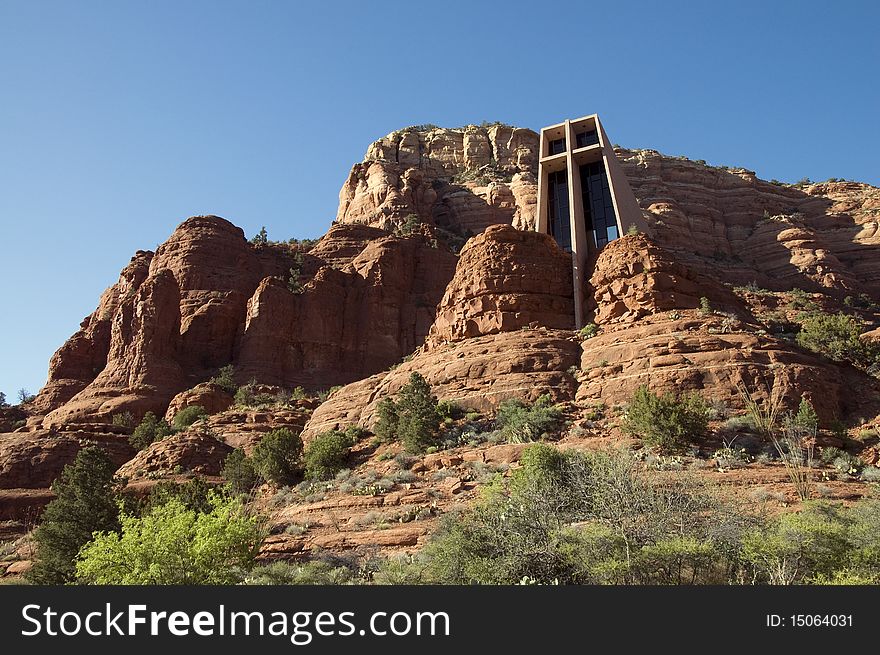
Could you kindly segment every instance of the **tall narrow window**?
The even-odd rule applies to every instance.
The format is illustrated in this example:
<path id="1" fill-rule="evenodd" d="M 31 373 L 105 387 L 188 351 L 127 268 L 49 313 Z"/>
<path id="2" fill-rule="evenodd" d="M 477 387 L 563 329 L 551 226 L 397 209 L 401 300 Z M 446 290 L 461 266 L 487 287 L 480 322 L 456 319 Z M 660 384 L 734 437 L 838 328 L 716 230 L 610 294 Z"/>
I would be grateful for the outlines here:
<path id="1" fill-rule="evenodd" d="M 603 162 L 601 161 L 580 166 L 580 171 L 585 228 L 592 236 L 593 245 L 599 250 L 609 242 L 619 237 L 616 216 Z"/>
<path id="2" fill-rule="evenodd" d="M 559 246 L 568 252 L 571 252 L 570 208 L 569 204 L 567 171 L 564 170 L 548 174 L 548 223 L 551 235 L 555 239 Z"/>

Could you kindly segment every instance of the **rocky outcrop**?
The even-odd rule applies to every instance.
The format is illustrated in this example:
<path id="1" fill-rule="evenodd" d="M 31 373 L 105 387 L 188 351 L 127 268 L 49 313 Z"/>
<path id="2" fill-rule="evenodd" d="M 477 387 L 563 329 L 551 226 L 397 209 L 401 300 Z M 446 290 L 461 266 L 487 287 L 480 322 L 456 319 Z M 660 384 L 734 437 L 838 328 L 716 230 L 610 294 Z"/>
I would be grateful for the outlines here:
<path id="1" fill-rule="evenodd" d="M 304 440 L 324 431 L 354 425 L 371 429 L 376 419 L 376 407 L 381 398 L 395 395 L 415 371 L 424 376 L 439 399 L 452 401 L 464 407 L 484 411 L 493 411 L 504 399 L 517 398 L 533 401 L 546 392 L 558 401 L 572 400 L 575 396 L 576 382 L 569 370 L 578 364 L 580 357 L 580 345 L 569 332 L 537 328 L 498 333 L 464 340 L 421 351 L 409 361 L 390 371 L 350 384 L 335 392 L 316 410 L 304 429 Z"/>
<path id="2" fill-rule="evenodd" d="M 83 329 L 54 355 L 50 382 L 37 399 L 38 413 L 46 415 L 41 424 L 48 427 L 78 422 L 111 421 L 113 415 L 130 411 L 137 419 L 149 410 L 162 416 L 175 395 L 210 377 L 224 364 L 235 364 L 240 382 L 252 380 L 288 387 L 324 388 L 358 379 L 384 369 L 421 346 L 433 321 L 435 309 L 454 270 L 456 256 L 418 235 L 401 239 L 369 226 L 337 225 L 314 246 L 314 253 L 303 253 L 299 245 L 247 243 L 241 230 L 219 217 L 196 217 L 185 221 L 156 253 L 140 254 L 102 299 L 102 304 Z M 81 370 L 87 353 L 103 367 L 90 379 Z M 300 270 L 301 294 L 287 287 L 292 267 Z M 95 346 L 99 327 L 107 332 L 105 351 Z"/>
<path id="3" fill-rule="evenodd" d="M 50 359 L 47 382 L 31 406 L 35 412 L 44 414 L 66 402 L 92 382 L 105 367 L 110 347 L 112 318 L 120 306 L 131 299 L 147 277 L 153 252 L 138 251 L 121 273 L 118 281 L 102 294 L 96 310 L 82 321 L 80 328 Z"/>
<path id="4" fill-rule="evenodd" d="M 67 465 L 72 463 L 81 449 L 87 445 L 96 445 L 104 449 L 115 465 L 119 466 L 134 455 L 134 451 L 129 445 L 126 435 L 88 430 L 57 432 L 46 431 L 24 432 L 9 434 L 0 434 L 0 489 L 26 488 L 27 489 L 48 488 Z"/>
<path id="5" fill-rule="evenodd" d="M 430 126 L 417 126 L 392 133 L 368 147 L 364 162 L 355 165 L 341 191 L 337 221 L 344 223 L 360 223 L 388 229 L 400 224 L 410 215 L 417 215 L 423 222 L 464 235 L 477 234 L 491 224 L 506 223 L 521 226 L 533 224 L 535 209 L 538 135 L 530 130 L 501 125 L 486 127 L 469 126 L 458 129 L 443 129 Z"/>
<path id="6" fill-rule="evenodd" d="M 421 346 L 433 322 L 437 304 L 453 274 L 456 258 L 446 250 L 432 247 L 424 237 L 393 238 L 388 236 L 371 242 L 341 270 L 327 266 L 321 268 L 300 294 L 291 293 L 282 282 L 265 279 L 249 302 L 240 349 L 235 363 L 242 379 L 254 377 L 265 383 L 291 387 L 326 388 L 360 379 L 390 366 Z"/>
<path id="7" fill-rule="evenodd" d="M 594 291 L 595 320 L 602 328 L 600 334 L 583 342 L 577 402 L 585 407 L 600 402 L 610 406 L 627 403 L 638 386 L 645 385 L 657 392 L 698 391 L 733 408 L 743 407 L 738 387 L 744 386 L 758 398 L 766 398 L 775 386 L 784 399 L 784 410 L 795 410 L 802 395 L 809 399 L 825 423 L 850 415 L 874 415 L 878 410 L 878 381 L 851 367 L 832 362 L 805 351 L 789 341 L 769 337 L 741 301 L 723 286 L 677 262 L 669 252 L 640 235 L 624 237 L 608 245 L 599 256 L 590 283 Z M 700 296 L 710 301 L 710 311 L 697 310 Z"/>
<path id="8" fill-rule="evenodd" d="M 164 417 L 167 422 L 172 422 L 176 414 L 187 407 L 194 406 L 202 407 L 210 415 L 222 412 L 233 405 L 233 395 L 209 382 L 200 384 L 175 396 L 169 403 Z"/>
<path id="9" fill-rule="evenodd" d="M 505 225 L 496 225 L 488 228 L 481 234 L 469 240 L 461 252 L 455 276 L 447 288 L 428 338 L 428 346 L 432 348 L 444 343 L 483 335 L 512 331 L 531 326 L 561 329 L 573 329 L 573 305 L 571 257 L 559 249 L 550 236 L 530 231 L 521 231 Z"/>
<path id="10" fill-rule="evenodd" d="M 139 453 L 116 472 L 118 476 L 131 480 L 149 477 L 166 476 L 184 472 L 190 472 L 202 475 L 217 475 L 222 471 L 223 463 L 233 449 L 199 426 L 185 432 L 175 434 L 153 443 Z"/>
<path id="11" fill-rule="evenodd" d="M 740 320 L 752 320 L 751 314 L 742 301 L 727 288 L 711 278 L 696 273 L 676 260 L 643 234 L 624 236 L 605 247 L 598 256 L 590 282 L 592 297 L 588 304 L 594 315 L 594 322 L 600 325 L 618 322 L 631 322 L 645 316 L 675 309 L 698 309 L 705 298 L 711 308 L 733 314 Z"/>
<path id="12" fill-rule="evenodd" d="M 878 219 L 880 189 L 855 182 L 833 182 L 795 186 L 770 183 L 757 178 L 754 172 L 739 168 L 715 167 L 681 158 L 663 156 L 654 150 L 615 150 L 641 207 L 648 210 L 656 241 L 694 269 L 730 283 L 743 285 L 754 282 L 765 288 L 782 290 L 794 287 L 831 290 L 844 294 L 856 292 L 880 293 L 880 226 Z"/>

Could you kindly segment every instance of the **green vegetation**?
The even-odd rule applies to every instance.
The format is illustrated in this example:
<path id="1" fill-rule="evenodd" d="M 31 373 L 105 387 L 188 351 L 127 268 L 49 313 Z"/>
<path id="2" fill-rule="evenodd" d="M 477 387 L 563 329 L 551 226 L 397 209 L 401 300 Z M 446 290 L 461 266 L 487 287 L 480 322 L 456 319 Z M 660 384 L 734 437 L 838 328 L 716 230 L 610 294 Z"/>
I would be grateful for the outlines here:
<path id="1" fill-rule="evenodd" d="M 48 504 L 42 516 L 42 522 L 33 535 L 36 543 L 35 564 L 28 574 L 29 581 L 39 584 L 64 584 L 72 581 L 75 574 L 75 559 L 81 547 L 89 541 L 94 531 L 118 529 L 117 489 L 112 477 L 116 467 L 103 450 L 95 446 L 87 446 L 78 453 L 73 463 L 65 467 L 61 475 L 51 486 L 56 498 Z"/>
<path id="2" fill-rule="evenodd" d="M 235 374 L 235 370 L 233 364 L 228 364 L 228 365 L 221 367 L 216 375 L 211 378 L 210 382 L 230 394 L 235 394 L 238 388 L 234 378 Z"/>
<path id="3" fill-rule="evenodd" d="M 9 405 L 6 398 L 6 394 L 4 392 L 0 392 L 0 409 L 8 407 Z"/>
<path id="4" fill-rule="evenodd" d="M 222 472 L 222 476 L 228 485 L 233 495 L 239 495 L 248 494 L 260 484 L 260 477 L 254 467 L 252 460 L 246 456 L 244 452 L 240 449 L 235 449 L 226 458 Z"/>
<path id="5" fill-rule="evenodd" d="M 255 245 L 261 246 L 265 246 L 269 243 L 268 234 L 266 230 L 265 226 L 262 226 L 259 232 L 251 239 L 251 243 Z"/>
<path id="6" fill-rule="evenodd" d="M 857 366 L 865 368 L 874 363 L 880 355 L 876 347 L 864 342 L 859 338 L 862 331 L 862 324 L 858 319 L 843 313 L 832 315 L 814 311 L 803 318 L 801 330 L 797 336 L 797 343 L 803 347 L 826 356 L 837 361 L 847 361 Z"/>
<path id="7" fill-rule="evenodd" d="M 687 443 L 692 442 L 705 433 L 710 415 L 710 406 L 703 398 L 695 394 L 684 394 L 678 397 L 669 392 L 659 395 L 650 392 L 647 386 L 643 385 L 638 388 L 627 406 L 622 429 L 631 434 L 640 436 L 646 445 L 655 447 L 664 452 L 674 452 L 682 449 Z"/>
<path id="8" fill-rule="evenodd" d="M 597 335 L 599 330 L 598 326 L 594 323 L 588 323 L 583 327 L 579 330 L 578 335 L 581 340 L 586 340 L 591 338 Z"/>
<path id="9" fill-rule="evenodd" d="M 126 412 L 113 414 L 111 418 L 111 421 L 114 426 L 125 427 L 135 427 L 135 420 L 133 414 L 127 411 Z"/>
<path id="10" fill-rule="evenodd" d="M 129 442 L 131 446 L 138 450 L 144 449 L 152 443 L 173 434 L 173 430 L 164 419 L 158 419 L 153 412 L 147 412 L 140 423 L 134 430 L 132 434 L 129 438 Z"/>
<path id="11" fill-rule="evenodd" d="M 288 289 L 295 294 L 303 293 L 304 288 L 300 281 L 302 270 L 304 263 L 304 258 L 302 253 L 297 251 L 293 255 L 293 261 L 292 265 L 289 269 L 289 276 L 287 282 Z"/>
<path id="12" fill-rule="evenodd" d="M 707 297 L 701 297 L 699 303 L 700 301 L 700 313 L 704 315 L 712 315 L 713 311 L 712 305 Z"/>
<path id="13" fill-rule="evenodd" d="M 246 384 L 239 387 L 236 392 L 234 398 L 235 404 L 242 407 L 254 407 L 275 404 L 277 400 L 276 396 L 272 394 L 258 392 L 259 385 L 256 380 L 252 380 Z"/>
<path id="14" fill-rule="evenodd" d="M 329 562 L 319 560 L 310 562 L 294 563 L 279 561 L 254 568 L 243 583 L 249 585 L 342 585 L 356 582 L 354 571 L 346 566 L 335 565 Z"/>
<path id="15" fill-rule="evenodd" d="M 408 214 L 403 220 L 403 222 L 395 226 L 394 230 L 394 234 L 398 236 L 408 236 L 418 232 L 422 222 L 420 217 L 416 214 Z"/>
<path id="16" fill-rule="evenodd" d="M 19 404 L 25 404 L 31 402 L 37 397 L 27 389 L 23 388 L 18 390 L 18 396 Z"/>
<path id="17" fill-rule="evenodd" d="M 176 498 L 154 508 L 142 518 L 124 514 L 120 518 L 122 532 L 99 532 L 81 551 L 75 568 L 79 581 L 95 584 L 234 584 L 241 581 L 255 558 L 262 535 L 258 518 L 247 514 L 240 501 L 212 495 L 210 512 L 195 511 Z"/>
<path id="18" fill-rule="evenodd" d="M 306 478 L 314 480 L 325 480 L 333 477 L 344 468 L 351 448 L 357 441 L 356 432 L 352 430 L 341 431 L 333 430 L 321 434 L 314 438 L 305 449 L 303 458 Z"/>
<path id="19" fill-rule="evenodd" d="M 421 374 L 413 371 L 407 384 L 400 389 L 395 400 L 388 398 L 383 399 L 377 407 L 378 421 L 374 429 L 375 434 L 384 441 L 400 440 L 408 452 L 419 453 L 434 445 L 439 430 L 440 416 L 437 409 L 437 398 L 432 395 L 430 386 Z"/>
<path id="20" fill-rule="evenodd" d="M 301 437 L 285 427 L 268 432 L 256 446 L 251 456 L 251 460 L 255 471 L 266 481 L 278 485 L 290 483 L 299 473 L 303 447 Z"/>
<path id="21" fill-rule="evenodd" d="M 186 407 L 175 414 L 172 422 L 172 426 L 175 430 L 180 431 L 187 429 L 197 421 L 207 417 L 207 413 L 203 406 L 196 405 L 192 405 Z"/>
<path id="22" fill-rule="evenodd" d="M 524 443 L 550 438 L 556 435 L 562 424 L 562 410 L 551 402 L 550 395 L 541 395 L 531 406 L 517 399 L 506 400 L 500 404 L 496 417 L 496 424 L 502 435 L 509 443 Z"/>

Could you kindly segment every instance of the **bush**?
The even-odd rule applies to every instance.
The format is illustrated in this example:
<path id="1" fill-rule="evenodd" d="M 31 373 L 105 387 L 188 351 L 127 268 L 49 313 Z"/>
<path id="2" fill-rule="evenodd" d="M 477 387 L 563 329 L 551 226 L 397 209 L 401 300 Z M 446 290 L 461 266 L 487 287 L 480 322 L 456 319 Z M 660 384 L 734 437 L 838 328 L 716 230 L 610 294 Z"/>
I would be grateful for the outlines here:
<path id="1" fill-rule="evenodd" d="M 697 484 L 684 477 L 658 484 L 643 475 L 633 456 L 623 452 L 584 452 L 560 451 L 546 444 L 537 444 L 525 449 L 521 463 L 507 484 L 498 481 L 486 489 L 482 500 L 472 507 L 443 518 L 440 530 L 424 549 L 423 560 L 428 581 L 456 584 L 516 584 L 525 579 L 538 584 L 657 583 L 717 582 L 719 565 L 735 561 L 728 554 L 730 542 L 736 540 L 742 529 L 730 519 L 723 506 Z"/>
<path id="2" fill-rule="evenodd" d="M 132 434 L 129 438 L 129 442 L 131 446 L 138 450 L 142 450 L 155 441 L 160 440 L 174 433 L 172 429 L 164 419 L 158 419 L 153 412 L 147 412 Z"/>
<path id="3" fill-rule="evenodd" d="M 121 413 L 113 414 L 111 419 L 113 426 L 126 427 L 134 427 L 135 423 L 135 419 L 131 412 L 125 411 L 127 412 Z"/>
<path id="4" fill-rule="evenodd" d="M 374 434 L 382 441 L 387 443 L 395 440 L 397 436 L 399 418 L 396 404 L 392 398 L 383 398 L 379 403 L 377 407 L 377 413 L 378 419 L 374 429 Z"/>
<path id="5" fill-rule="evenodd" d="M 819 502 L 807 503 L 802 511 L 784 514 L 768 525 L 751 531 L 743 539 L 742 556 L 756 582 L 780 585 L 808 582 L 812 579 L 831 577 L 842 570 L 861 571 L 876 575 L 876 566 L 880 561 L 877 556 L 880 550 L 880 522 L 864 510 L 879 511 L 880 505 L 877 501 L 865 501 L 858 509 L 850 510 L 843 507 Z"/>
<path id="6" fill-rule="evenodd" d="M 207 413 L 203 406 L 195 405 L 191 405 L 181 410 L 175 414 L 172 423 L 173 429 L 180 431 L 185 430 L 197 421 L 207 417 Z"/>
<path id="7" fill-rule="evenodd" d="M 687 394 L 677 397 L 671 393 L 657 395 L 649 391 L 644 384 L 637 389 L 627 408 L 622 427 L 627 432 L 641 437 L 646 445 L 658 447 L 662 451 L 677 451 L 690 441 L 703 435 L 707 427 L 710 408 L 704 399 L 695 394 Z"/>
<path id="8" fill-rule="evenodd" d="M 235 370 L 233 364 L 229 364 L 219 369 L 218 374 L 211 378 L 210 382 L 225 391 L 231 394 L 235 394 L 238 388 L 234 378 Z"/>
<path id="9" fill-rule="evenodd" d="M 36 545 L 35 564 L 28 574 L 30 581 L 40 584 L 64 584 L 72 581 L 75 574 L 75 560 L 78 552 L 92 537 L 94 531 L 119 529 L 118 508 L 116 503 L 117 489 L 113 480 L 115 466 L 102 449 L 90 445 L 78 453 L 73 463 L 65 467 L 61 475 L 51 486 L 56 498 L 48 504 L 42 516 L 42 522 L 33 535 Z"/>
<path id="10" fill-rule="evenodd" d="M 178 483 L 166 480 L 158 482 L 151 491 L 146 501 L 138 514 L 143 515 L 155 508 L 168 502 L 173 499 L 178 500 L 188 509 L 200 512 L 210 512 L 212 507 L 210 502 L 211 488 L 202 477 L 196 477 L 183 483 Z"/>
<path id="11" fill-rule="evenodd" d="M 857 366 L 869 367 L 878 357 L 878 348 L 860 340 L 862 323 L 854 317 L 841 313 L 834 315 L 815 312 L 810 314 L 803 319 L 801 329 L 797 337 L 798 344 L 805 348 L 821 354 L 837 361 L 848 361 Z"/>
<path id="12" fill-rule="evenodd" d="M 162 585 L 175 584 L 233 584 L 240 582 L 254 561 L 261 539 L 261 532 L 257 517 L 247 515 L 240 501 L 211 496 L 211 512 L 204 513 L 191 510 L 176 497 L 154 508 L 142 518 L 123 514 L 121 518 L 121 532 L 100 532 L 81 550 L 76 566 L 77 577 L 82 582 L 96 584 Z"/>
<path id="13" fill-rule="evenodd" d="M 563 415 L 561 410 L 558 406 L 551 404 L 550 395 L 542 395 L 531 406 L 517 399 L 506 400 L 500 404 L 496 417 L 496 425 L 505 439 L 511 443 L 521 443 L 535 441 L 553 436 L 560 427 Z"/>
<path id="14" fill-rule="evenodd" d="M 351 583 L 355 575 L 350 568 L 343 566 L 335 566 L 329 562 L 319 560 L 294 564 L 282 561 L 275 562 L 254 568 L 243 583 L 249 585 L 341 585 Z"/>
<path id="15" fill-rule="evenodd" d="M 277 485 L 287 484 L 295 478 L 299 471 L 303 448 L 301 437 L 286 428 L 280 428 L 267 433 L 254 449 L 251 458 L 254 469 L 260 477 L 267 481 Z"/>
<path id="16" fill-rule="evenodd" d="M 592 338 L 598 334 L 598 326 L 594 323 L 589 323 L 579 330 L 578 335 L 582 340 L 586 340 Z"/>
<path id="17" fill-rule="evenodd" d="M 260 482 L 260 477 L 256 471 L 252 460 L 246 456 L 244 452 L 240 449 L 234 449 L 227 457 L 221 474 L 223 478 L 229 486 L 231 491 L 235 495 L 249 494 Z"/>
<path id="18" fill-rule="evenodd" d="M 305 447 L 304 458 L 305 475 L 307 479 L 324 480 L 334 477 L 336 473 L 344 468 L 352 446 L 355 444 L 355 440 L 349 433 L 333 430 L 318 435 Z"/>

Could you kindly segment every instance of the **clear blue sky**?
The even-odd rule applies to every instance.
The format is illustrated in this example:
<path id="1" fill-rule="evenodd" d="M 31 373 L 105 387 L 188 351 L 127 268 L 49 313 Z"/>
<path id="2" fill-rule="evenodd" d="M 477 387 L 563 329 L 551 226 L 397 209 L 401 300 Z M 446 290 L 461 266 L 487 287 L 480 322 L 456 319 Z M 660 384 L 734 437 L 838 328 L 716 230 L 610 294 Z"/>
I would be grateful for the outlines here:
<path id="1" fill-rule="evenodd" d="M 430 122 L 449 127 L 492 119 L 533 128 L 597 111 L 615 143 L 752 168 L 767 179 L 846 177 L 880 185 L 880 83 L 880 3 L 872 2 L 457 2 L 199 2 L 53 2 L 0 0 L 0 273 L 2 277 L 2 332 L 0 336 L 0 387 L 11 399 L 20 386 L 35 391 L 44 383 L 49 357 L 78 326 L 136 249 L 152 249 L 189 215 L 216 213 L 243 227 L 249 237 L 265 224 L 272 239 L 321 235 L 335 215 L 339 187 L 371 141 L 405 125 Z"/>

